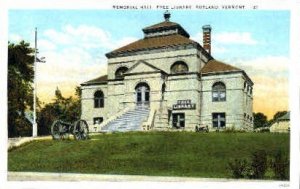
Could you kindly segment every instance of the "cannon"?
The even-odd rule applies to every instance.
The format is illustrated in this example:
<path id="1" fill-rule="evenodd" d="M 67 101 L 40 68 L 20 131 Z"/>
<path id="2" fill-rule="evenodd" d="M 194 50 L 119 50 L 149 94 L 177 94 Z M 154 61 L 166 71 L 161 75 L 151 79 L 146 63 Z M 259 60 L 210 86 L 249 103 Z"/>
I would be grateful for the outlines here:
<path id="1" fill-rule="evenodd" d="M 208 133 L 209 131 L 209 130 L 208 126 L 200 126 L 196 125 L 195 130 L 197 132 L 204 132 Z"/>
<path id="2" fill-rule="evenodd" d="M 82 120 L 75 121 L 72 125 L 72 123 L 61 121 L 63 120 L 58 120 L 54 121 L 51 127 L 51 133 L 52 137 L 54 140 L 58 140 L 62 139 L 69 138 L 69 135 L 72 134 L 74 135 L 74 139 L 79 140 L 83 140 L 88 139 L 89 136 L 88 135 L 89 131 L 87 122 L 86 121 L 81 119 Z"/>

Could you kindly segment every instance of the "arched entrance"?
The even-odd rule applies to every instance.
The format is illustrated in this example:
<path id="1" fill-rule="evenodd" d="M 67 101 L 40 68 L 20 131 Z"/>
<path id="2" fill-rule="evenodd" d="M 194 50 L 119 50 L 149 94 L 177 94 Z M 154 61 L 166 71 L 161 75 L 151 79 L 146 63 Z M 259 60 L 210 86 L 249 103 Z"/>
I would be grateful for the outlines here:
<path id="1" fill-rule="evenodd" d="M 136 95 L 136 104 L 139 105 L 149 105 L 150 99 L 150 88 L 147 83 L 142 82 L 144 83 L 140 83 L 135 87 Z"/>

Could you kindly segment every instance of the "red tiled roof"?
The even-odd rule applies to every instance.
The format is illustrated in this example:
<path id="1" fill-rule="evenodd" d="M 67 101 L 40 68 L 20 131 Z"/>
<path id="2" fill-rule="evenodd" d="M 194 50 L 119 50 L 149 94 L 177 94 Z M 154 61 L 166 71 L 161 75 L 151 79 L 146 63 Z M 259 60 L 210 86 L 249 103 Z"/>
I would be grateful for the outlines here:
<path id="1" fill-rule="evenodd" d="M 157 48 L 172 46 L 182 45 L 193 44 L 197 44 L 197 42 L 178 34 L 174 34 L 174 35 L 161 36 L 157 37 L 145 38 L 134 42 L 115 50 L 111 52 L 106 54 L 107 55 L 118 53 L 122 52 L 135 51 L 146 49 L 150 49 Z"/>
<path id="2" fill-rule="evenodd" d="M 88 84 L 103 83 L 105 83 L 106 82 L 108 77 L 106 76 L 108 75 L 104 75 L 96 78 L 83 83 L 83 85 Z"/>
<path id="3" fill-rule="evenodd" d="M 209 61 L 201 70 L 201 71 L 203 74 L 208 73 L 224 72 L 231 71 L 243 71 L 240 69 L 235 67 L 224 63 L 213 59 Z"/>

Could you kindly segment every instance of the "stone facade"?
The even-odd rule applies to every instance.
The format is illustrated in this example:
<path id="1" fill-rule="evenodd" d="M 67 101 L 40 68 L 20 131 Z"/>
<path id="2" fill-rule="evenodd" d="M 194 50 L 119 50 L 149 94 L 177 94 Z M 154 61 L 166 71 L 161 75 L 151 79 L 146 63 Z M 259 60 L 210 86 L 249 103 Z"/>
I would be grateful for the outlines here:
<path id="1" fill-rule="evenodd" d="M 158 24 L 143 29 L 145 34 L 145 38 L 106 54 L 108 61 L 107 76 L 103 76 L 86 82 L 81 85 L 82 95 L 82 119 L 87 120 L 91 131 L 99 131 L 99 122 L 104 122 L 116 115 L 140 105 L 149 107 L 150 111 L 155 112 L 151 121 L 153 124 L 151 128 L 155 130 L 190 130 L 194 131 L 196 127 L 208 126 L 211 130 L 231 128 L 251 130 L 253 126 L 252 106 L 253 102 L 252 91 L 253 83 L 244 71 L 234 67 L 215 60 L 201 45 L 196 42 L 189 39 L 189 34 L 178 24 L 167 20 Z M 214 84 L 220 82 L 225 88 L 225 93 L 223 88 L 219 89 L 213 89 Z M 94 96 L 96 91 L 101 91 L 102 96 L 98 97 Z M 222 95 L 217 101 L 213 100 L 213 95 L 217 96 Z M 226 98 L 222 97 L 225 94 Z"/>

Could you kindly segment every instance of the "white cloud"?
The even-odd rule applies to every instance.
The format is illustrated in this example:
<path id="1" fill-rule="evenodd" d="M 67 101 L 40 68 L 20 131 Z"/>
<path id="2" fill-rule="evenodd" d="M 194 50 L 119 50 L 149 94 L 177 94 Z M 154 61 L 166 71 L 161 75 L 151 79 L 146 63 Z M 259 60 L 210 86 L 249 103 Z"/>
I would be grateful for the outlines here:
<path id="1" fill-rule="evenodd" d="M 95 61 L 92 54 L 85 50 L 80 48 L 72 47 L 74 48 L 66 48 L 59 51 L 51 51 L 43 52 L 43 54 L 46 58 L 47 63 L 41 63 L 37 64 L 37 80 L 38 88 L 37 92 L 39 97 L 41 101 L 47 102 L 51 101 L 54 97 L 54 92 L 56 87 L 58 86 L 62 92 L 64 96 L 74 95 L 74 88 L 80 84 L 86 81 L 93 79 L 102 75 L 107 74 L 106 59 L 102 59 L 100 63 L 99 60 Z"/>
<path id="2" fill-rule="evenodd" d="M 213 54 L 222 54 L 226 53 L 231 50 L 229 48 L 225 48 L 224 45 L 228 44 L 232 46 L 235 45 L 255 45 L 259 43 L 253 38 L 251 33 L 247 32 L 223 32 L 221 33 L 212 33 L 211 40 L 212 50 Z M 202 45 L 203 43 L 203 34 L 202 32 L 198 32 L 193 36 L 190 38 Z"/>
<path id="3" fill-rule="evenodd" d="M 244 70 L 254 83 L 254 88 L 253 92 L 254 96 L 254 103 L 253 107 L 255 112 L 264 112 L 270 119 L 277 111 L 288 110 L 288 94 L 289 70 L 290 58 L 283 56 L 267 56 L 265 57 L 258 57 L 251 60 L 221 60 L 227 63 L 237 67 Z"/>
<path id="4" fill-rule="evenodd" d="M 54 50 L 56 49 L 56 45 L 52 42 L 48 40 L 42 39 L 40 40 L 38 40 L 38 49 L 42 49 L 44 51 L 50 50 Z"/>
<path id="5" fill-rule="evenodd" d="M 53 42 L 53 43 L 62 44 L 70 44 L 72 40 L 71 36 L 70 36 L 63 32 L 57 32 L 57 31 L 53 29 L 48 29 L 50 30 L 46 30 L 43 34 L 45 34 L 43 35 L 49 38 L 49 40 Z"/>
<path id="6" fill-rule="evenodd" d="M 37 69 L 37 79 L 38 87 L 37 92 L 40 99 L 45 102 L 51 101 L 54 97 L 54 92 L 57 85 L 62 92 L 64 96 L 68 96 L 74 94 L 74 87 L 84 82 L 106 74 L 107 74 L 107 60 L 104 54 L 105 53 L 137 40 L 135 37 L 127 37 L 120 39 L 116 39 L 108 32 L 98 27 L 83 25 L 78 26 L 66 25 L 59 30 L 49 29 L 40 34 L 38 42 L 39 54 L 40 57 L 46 57 L 46 64 L 38 64 Z"/>
<path id="7" fill-rule="evenodd" d="M 62 31 L 58 31 L 51 29 L 48 30 L 44 32 L 44 36 L 48 38 L 49 40 L 58 44 L 65 45 L 71 45 L 78 46 L 89 49 L 98 48 L 102 48 L 106 49 L 111 50 L 114 48 L 121 47 L 117 45 L 122 45 L 126 42 L 127 43 L 136 40 L 136 38 L 128 37 L 125 38 L 120 40 L 113 40 L 110 33 L 106 31 L 101 28 L 93 26 L 81 25 L 77 27 L 74 27 L 70 25 L 67 25 L 62 28 Z"/>
<path id="8" fill-rule="evenodd" d="M 22 36 L 21 36 L 17 34 L 9 34 L 8 38 L 10 42 L 17 43 L 23 40 Z"/>
<path id="9" fill-rule="evenodd" d="M 218 42 L 216 43 L 229 44 L 235 44 L 252 45 L 256 45 L 258 42 L 254 39 L 253 38 L 251 33 L 247 32 L 223 32 L 221 33 L 217 33 L 212 36 L 213 41 Z"/>
<path id="10" fill-rule="evenodd" d="M 247 70 L 256 74 L 269 74 L 267 75 L 275 74 L 279 75 L 280 74 L 287 74 L 289 70 L 289 64 L 291 63 L 289 58 L 284 56 L 268 56 L 264 57 L 260 57 L 250 60 L 242 61 L 244 60 L 233 61 L 231 62 L 235 65 L 243 69 Z"/>
<path id="11" fill-rule="evenodd" d="M 211 44 L 212 45 L 211 47 L 213 54 L 222 54 L 228 52 L 228 48 L 226 48 L 217 41 L 214 40 L 214 36 L 212 36 L 212 40 L 213 40 Z M 202 46 L 203 46 L 203 35 L 202 37 L 203 33 L 201 32 L 200 32 L 195 35 L 196 36 L 191 36 L 191 39 L 197 42 Z"/>

